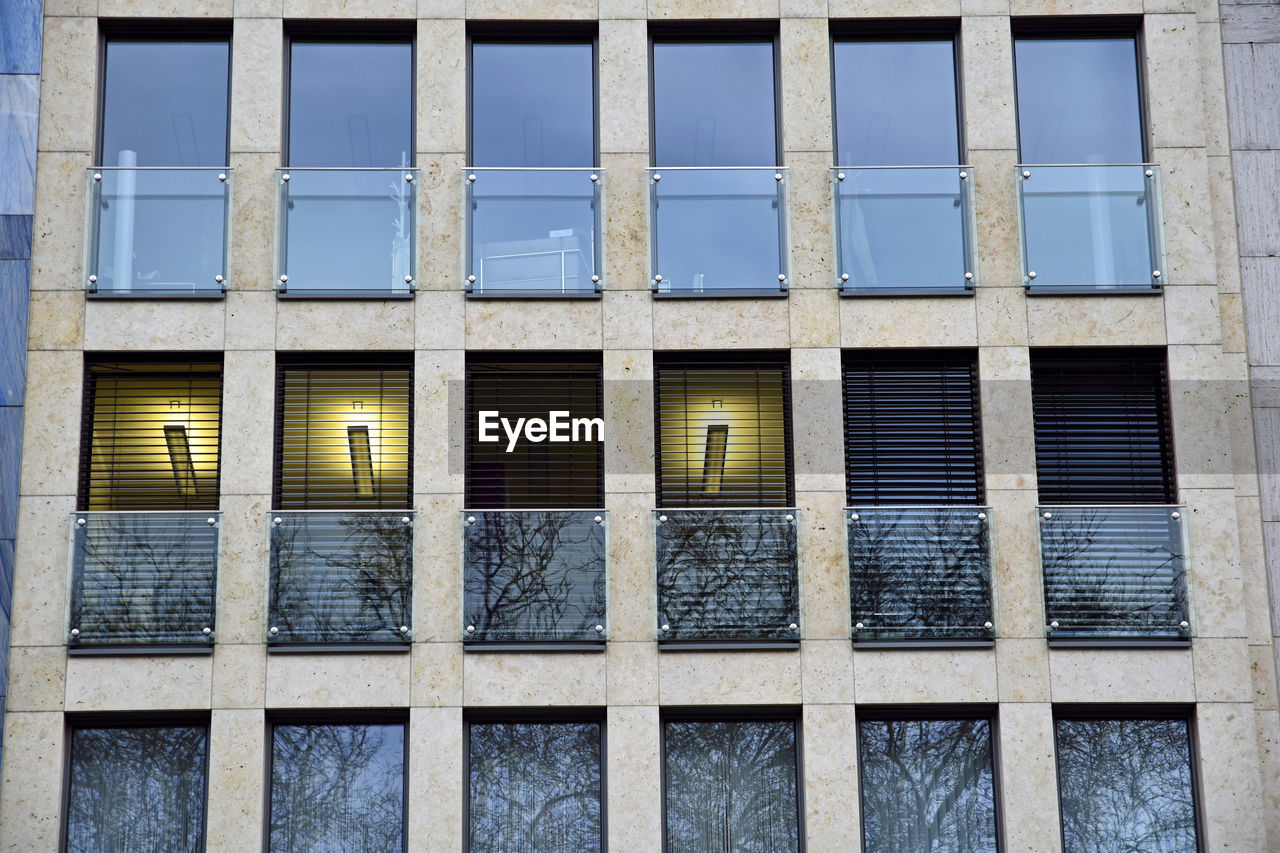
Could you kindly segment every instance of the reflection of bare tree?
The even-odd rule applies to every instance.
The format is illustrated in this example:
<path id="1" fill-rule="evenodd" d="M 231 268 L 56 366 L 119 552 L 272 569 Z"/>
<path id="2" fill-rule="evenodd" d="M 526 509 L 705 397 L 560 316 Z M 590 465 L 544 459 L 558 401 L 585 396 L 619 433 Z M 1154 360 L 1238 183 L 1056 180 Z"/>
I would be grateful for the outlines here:
<path id="1" fill-rule="evenodd" d="M 788 625 L 798 622 L 797 558 L 795 524 L 784 519 L 791 510 L 663 510 L 667 520 L 657 525 L 657 573 L 659 624 L 669 624 L 664 639 L 757 639 L 796 638 Z"/>
<path id="2" fill-rule="evenodd" d="M 207 643 L 202 629 L 213 626 L 213 596 L 217 559 L 217 529 L 208 523 L 209 513 L 78 513 L 73 519 L 75 539 L 70 627 L 80 630 L 73 642 L 82 645 L 173 643 Z"/>
<path id="3" fill-rule="evenodd" d="M 404 725 L 276 725 L 273 734 L 270 833 L 270 850 L 291 853 L 347 853 L 351 851 L 394 851 L 403 849 L 404 767 Z"/>
<path id="4" fill-rule="evenodd" d="M 1114 853 L 1118 851 L 1159 851 L 1163 853 L 1195 853 L 1198 849 L 1192 788 L 1188 728 L 1186 720 L 1063 720 L 1056 721 L 1056 741 L 1064 838 L 1066 853 Z"/>
<path id="5" fill-rule="evenodd" d="M 404 513 L 343 512 L 279 513 L 282 523 L 271 527 L 270 623 L 279 629 L 278 640 L 301 642 L 381 642 L 403 640 L 399 627 L 408 624 L 411 581 L 411 527 L 403 522 Z"/>
<path id="6" fill-rule="evenodd" d="M 859 722 L 859 741 L 865 848 L 870 853 L 895 853 L 899 851 L 925 851 L 929 853 L 997 853 L 997 845 L 989 721 L 977 719 L 959 720 L 875 720 Z"/>
<path id="7" fill-rule="evenodd" d="M 980 639 L 990 635 L 984 624 L 991 619 L 990 571 L 987 524 L 978 518 L 978 507 L 937 508 L 874 508 L 857 510 L 858 520 L 849 522 L 849 555 L 853 622 L 865 625 L 858 637 L 903 639 L 908 638 Z"/>
<path id="8" fill-rule="evenodd" d="M 748 720 L 740 721 L 670 721 L 664 724 L 666 779 L 666 831 L 669 853 L 788 853 L 799 850 L 795 728 L 793 720 Z"/>
<path id="9" fill-rule="evenodd" d="M 126 728 L 76 728 L 72 735 L 67 826 L 67 850 L 73 853 L 98 853 L 102 851 L 203 851 L 206 762 L 206 730 L 202 727 L 130 727 Z"/>
<path id="10" fill-rule="evenodd" d="M 603 526 L 594 522 L 597 512 L 526 512 L 478 511 L 470 514 L 476 521 L 466 526 L 464 595 L 467 624 L 474 626 L 476 640 L 594 640 L 602 638 L 593 628 L 605 620 L 605 546 Z"/>
<path id="11" fill-rule="evenodd" d="M 1055 506 L 1043 509 L 1052 517 L 1040 521 L 1047 619 L 1060 623 L 1053 635 L 1171 637 L 1183 636 L 1178 623 L 1187 618 L 1183 547 L 1180 523 L 1166 506 L 1094 507 Z"/>
<path id="12" fill-rule="evenodd" d="M 529 851 L 598 851 L 602 849 L 600 745 L 600 727 L 597 722 L 570 723 L 472 723 L 469 730 L 470 849 L 479 853 L 525 853 Z"/>

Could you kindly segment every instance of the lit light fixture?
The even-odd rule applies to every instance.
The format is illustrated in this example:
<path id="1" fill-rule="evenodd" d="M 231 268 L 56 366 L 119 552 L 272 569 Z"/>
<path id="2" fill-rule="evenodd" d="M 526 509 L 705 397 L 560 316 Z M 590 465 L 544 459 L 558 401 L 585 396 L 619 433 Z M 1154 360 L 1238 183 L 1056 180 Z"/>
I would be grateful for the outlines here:
<path id="1" fill-rule="evenodd" d="M 178 491 L 184 496 L 194 496 L 196 492 L 196 477 L 185 425 L 167 424 L 163 427 L 167 447 Z"/>
<path id="2" fill-rule="evenodd" d="M 363 411 L 363 402 L 360 400 L 353 400 L 351 406 L 353 411 Z"/>
<path id="3" fill-rule="evenodd" d="M 356 494 L 361 497 L 371 496 L 373 492 L 373 476 L 370 441 L 368 427 L 364 425 L 349 425 L 347 429 L 353 476 Z"/>
<path id="4" fill-rule="evenodd" d="M 182 405 L 181 400 L 175 399 L 169 401 L 169 406 L 170 410 L 180 410 Z"/>
<path id="5" fill-rule="evenodd" d="M 712 399 L 711 404 L 713 409 L 723 409 L 723 401 L 719 399 Z"/>
<path id="6" fill-rule="evenodd" d="M 714 495 L 720 493 L 724 473 L 727 445 L 728 426 L 723 424 L 708 425 L 704 457 L 702 481 L 702 490 L 704 495 Z"/>

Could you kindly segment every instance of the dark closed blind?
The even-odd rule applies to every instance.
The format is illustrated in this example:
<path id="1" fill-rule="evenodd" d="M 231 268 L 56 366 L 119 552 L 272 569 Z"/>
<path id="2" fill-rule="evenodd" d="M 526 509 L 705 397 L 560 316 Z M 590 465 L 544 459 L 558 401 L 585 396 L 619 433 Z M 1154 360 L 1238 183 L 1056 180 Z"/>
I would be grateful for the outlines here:
<path id="1" fill-rule="evenodd" d="M 599 354 L 558 354 L 549 361 L 469 360 L 466 369 L 466 502 L 469 509 L 592 509 L 604 506 L 603 469 L 603 427 L 581 424 L 576 439 L 565 442 L 527 440 L 523 430 L 510 453 L 508 434 L 500 424 L 489 429 L 489 435 L 499 437 L 496 442 L 480 442 L 480 412 L 495 412 L 515 429 L 520 418 L 535 418 L 550 422 L 552 411 L 569 412 L 568 438 L 573 439 L 572 419 L 603 418 L 601 363 Z"/>
<path id="2" fill-rule="evenodd" d="M 275 495 L 277 509 L 387 509 L 411 506 L 412 370 L 408 358 L 385 358 L 378 361 L 282 362 L 277 371 Z"/>
<path id="3" fill-rule="evenodd" d="M 1030 354 L 1039 498 L 1045 504 L 1105 504 L 1172 503 L 1176 500 L 1167 382 L 1166 356 L 1162 348 L 1035 350 Z"/>
<path id="4" fill-rule="evenodd" d="M 896 352 L 845 352 L 843 378 L 845 427 L 847 498 L 850 506 L 887 505 L 969 505 L 981 503 L 984 497 L 976 354 L 965 351 Z"/>
<path id="5" fill-rule="evenodd" d="M 658 474 L 657 493 L 660 507 L 786 507 L 793 502 L 789 364 L 785 355 L 758 353 L 710 359 L 687 354 L 659 359 L 655 365 Z"/>
<path id="6" fill-rule="evenodd" d="M 221 364 L 213 361 L 148 363 L 92 362 L 86 363 L 86 395 L 83 409 L 79 504 L 85 510 L 150 511 L 218 508 L 220 430 Z"/>

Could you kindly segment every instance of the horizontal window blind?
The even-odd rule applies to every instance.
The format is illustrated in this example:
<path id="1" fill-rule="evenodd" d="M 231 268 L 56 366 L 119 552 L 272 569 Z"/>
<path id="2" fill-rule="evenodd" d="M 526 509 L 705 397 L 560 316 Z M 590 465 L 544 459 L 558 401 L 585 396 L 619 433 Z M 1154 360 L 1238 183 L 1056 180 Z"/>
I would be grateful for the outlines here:
<path id="1" fill-rule="evenodd" d="M 603 418 L 601 363 L 599 355 L 586 354 L 581 356 L 558 355 L 554 361 L 468 360 L 466 372 L 466 499 L 468 508 L 483 509 L 551 508 L 599 508 L 603 506 L 603 426 L 581 424 L 575 440 L 565 442 L 531 441 L 522 433 L 509 453 L 509 436 L 496 419 L 505 418 L 513 431 L 521 418 L 550 421 L 552 411 L 567 412 L 569 420 Z M 487 433 L 498 441 L 480 441 L 480 412 L 495 412 Z M 566 428 L 573 440 L 572 422 Z"/>
<path id="2" fill-rule="evenodd" d="M 658 505 L 670 507 L 725 506 L 734 507 L 787 507 L 793 500 L 789 365 L 785 355 L 760 353 L 708 359 L 685 354 L 657 360 L 655 367 L 658 479 Z"/>
<path id="3" fill-rule="evenodd" d="M 845 427 L 847 498 L 850 506 L 889 505 L 973 505 L 983 502 L 982 456 L 976 355 L 971 351 L 845 352 L 843 376 Z"/>
<path id="4" fill-rule="evenodd" d="M 216 509 L 218 505 L 221 381 L 221 364 L 214 361 L 172 363 L 90 362 L 85 365 L 86 388 L 82 419 L 82 444 L 78 506 L 84 510 L 147 510 Z"/>
<path id="5" fill-rule="evenodd" d="M 1031 351 L 1031 369 L 1039 500 L 1044 504 L 1104 504 L 1171 503 L 1176 501 L 1165 353 L 1161 349 L 1136 348 L 1128 349 L 1051 349 Z"/>
<path id="6" fill-rule="evenodd" d="M 388 358 L 375 361 L 285 362 L 278 367 L 277 384 L 275 491 L 277 509 L 372 509 L 409 507 L 411 500 L 412 370 L 408 358 Z"/>

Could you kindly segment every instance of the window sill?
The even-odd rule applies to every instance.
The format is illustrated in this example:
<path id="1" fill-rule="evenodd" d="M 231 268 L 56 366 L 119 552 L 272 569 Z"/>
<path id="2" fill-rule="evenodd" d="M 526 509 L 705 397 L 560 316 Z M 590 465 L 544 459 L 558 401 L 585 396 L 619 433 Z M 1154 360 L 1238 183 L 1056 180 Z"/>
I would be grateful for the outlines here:
<path id="1" fill-rule="evenodd" d="M 658 645 L 660 651 L 740 651 L 744 650 L 777 651 L 799 650 L 801 641 L 796 640 L 659 640 Z"/>

